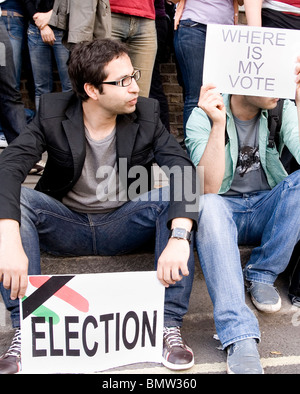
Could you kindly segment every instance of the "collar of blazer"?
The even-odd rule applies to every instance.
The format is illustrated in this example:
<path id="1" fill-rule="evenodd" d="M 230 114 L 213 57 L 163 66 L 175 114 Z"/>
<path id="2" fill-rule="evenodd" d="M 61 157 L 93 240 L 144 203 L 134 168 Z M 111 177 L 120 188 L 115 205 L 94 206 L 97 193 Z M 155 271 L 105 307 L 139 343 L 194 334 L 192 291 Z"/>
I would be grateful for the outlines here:
<path id="1" fill-rule="evenodd" d="M 75 177 L 77 172 L 81 173 L 86 152 L 85 147 L 85 138 L 82 103 L 76 96 L 73 96 L 67 109 L 65 114 L 66 118 L 62 123 L 68 140 L 73 157 L 75 172 Z M 132 153 L 138 129 L 139 129 L 139 124 L 134 122 L 137 118 L 136 113 L 125 115 L 119 115 L 117 118 L 116 132 L 117 140 L 117 159 L 122 158 L 126 158 L 129 166 L 130 165 Z"/>

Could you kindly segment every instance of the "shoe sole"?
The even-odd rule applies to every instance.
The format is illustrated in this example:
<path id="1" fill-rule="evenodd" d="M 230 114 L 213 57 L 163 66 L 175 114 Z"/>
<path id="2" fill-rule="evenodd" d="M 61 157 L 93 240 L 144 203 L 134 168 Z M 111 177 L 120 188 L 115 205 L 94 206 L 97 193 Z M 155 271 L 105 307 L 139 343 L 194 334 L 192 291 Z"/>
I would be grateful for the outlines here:
<path id="1" fill-rule="evenodd" d="M 264 304 L 257 302 L 255 298 L 252 296 L 251 295 L 251 299 L 253 303 L 258 310 L 262 312 L 269 313 L 274 313 L 278 312 L 281 308 L 282 304 L 280 298 L 279 301 L 278 300 L 277 304 Z"/>
<path id="2" fill-rule="evenodd" d="M 167 368 L 171 370 L 177 371 L 190 369 L 191 368 L 194 366 L 194 357 L 193 360 L 188 364 L 174 364 L 169 362 L 163 358 L 162 360 L 162 364 Z"/>
<path id="3" fill-rule="evenodd" d="M 230 375 L 236 375 L 236 373 L 231 370 L 227 362 L 227 374 Z M 265 373 L 263 369 L 262 368 L 262 373 L 260 374 L 264 375 Z"/>

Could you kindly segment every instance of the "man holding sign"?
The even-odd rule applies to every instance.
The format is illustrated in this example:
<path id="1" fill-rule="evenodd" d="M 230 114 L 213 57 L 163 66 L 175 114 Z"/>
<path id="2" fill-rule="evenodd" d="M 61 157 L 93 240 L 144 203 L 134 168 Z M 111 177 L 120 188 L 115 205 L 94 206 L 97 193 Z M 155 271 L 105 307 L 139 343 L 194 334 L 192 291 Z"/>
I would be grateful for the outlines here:
<path id="1" fill-rule="evenodd" d="M 228 353 L 228 370 L 233 373 L 244 371 L 245 365 L 257 373 L 262 372 L 256 346 L 259 336 L 257 319 L 245 304 L 243 278 L 238 244 L 255 245 L 250 259 L 244 270 L 245 279 L 250 283 L 249 291 L 254 304 L 260 311 L 270 313 L 278 311 L 281 306 L 281 299 L 274 285 L 277 276 L 287 268 L 293 249 L 300 237 L 300 170 L 288 176 L 280 160 L 280 154 L 285 144 L 300 164 L 300 58 L 299 56 L 293 78 L 296 89 L 296 106 L 289 100 L 284 100 L 279 146 L 269 144 L 268 110 L 275 109 L 279 100 L 271 97 L 252 96 L 240 94 L 221 95 L 214 84 L 207 84 L 202 87 L 200 95 L 199 108 L 195 108 L 188 122 L 186 144 L 195 165 L 204 167 L 204 202 L 199 224 L 199 230 L 196 242 L 197 248 L 209 291 L 215 307 L 215 320 L 218 334 L 224 348 Z M 230 36 L 242 40 L 258 40 L 259 34 L 245 35 L 244 30 L 242 35 Z M 219 73 L 226 79 L 227 75 L 219 66 Z M 277 64 L 273 63 L 274 70 Z"/>
<path id="2" fill-rule="evenodd" d="M 74 92 L 43 95 L 41 99 L 39 114 L 18 139 L 1 154 L 0 165 L 2 184 L 0 194 L 0 268 L 1 292 L 7 307 L 11 313 L 13 327 L 20 328 L 19 299 L 25 295 L 29 275 L 40 275 L 40 249 L 60 255 L 113 255 L 129 253 L 156 238 L 156 262 L 158 279 L 166 286 L 165 309 L 165 363 L 172 368 L 183 369 L 191 367 L 194 361 L 193 353 L 183 342 L 179 328 L 187 309 L 193 278 L 193 246 L 191 240 L 191 231 L 197 228 L 198 212 L 198 199 L 195 193 L 196 172 L 192 162 L 159 120 L 159 106 L 155 100 L 138 98 L 140 71 L 133 68 L 125 46 L 117 41 L 107 40 L 97 40 L 77 45 L 72 52 L 69 65 L 69 72 Z M 48 154 L 46 169 L 35 190 L 20 187 L 33 165 L 46 150 Z M 154 160 L 168 173 L 171 187 L 149 191 L 149 171 Z M 0 359 L 0 373 L 17 373 L 19 357 L 16 338 L 14 345 L 15 352 L 9 353 Z"/>

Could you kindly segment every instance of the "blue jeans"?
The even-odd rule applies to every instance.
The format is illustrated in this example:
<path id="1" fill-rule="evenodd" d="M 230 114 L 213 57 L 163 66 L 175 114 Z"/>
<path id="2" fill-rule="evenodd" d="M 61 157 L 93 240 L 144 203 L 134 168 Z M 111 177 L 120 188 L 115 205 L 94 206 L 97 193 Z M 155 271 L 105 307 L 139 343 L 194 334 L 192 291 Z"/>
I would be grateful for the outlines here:
<path id="1" fill-rule="evenodd" d="M 259 338 L 259 331 L 257 319 L 245 303 L 244 288 L 244 281 L 239 252 L 238 244 L 252 245 L 257 246 L 253 251 L 250 259 L 244 270 L 245 279 L 249 281 L 273 284 L 279 274 L 285 270 L 289 262 L 294 248 L 300 237 L 300 207 L 299 203 L 300 187 L 300 170 L 288 177 L 271 191 L 248 194 L 242 196 L 228 197 L 212 194 L 205 195 L 199 222 L 199 229 L 196 239 L 196 246 L 210 295 L 214 305 L 215 322 L 217 331 L 224 348 L 237 340 L 249 337 Z"/>
<path id="2" fill-rule="evenodd" d="M 174 35 L 174 45 L 176 57 L 182 74 L 185 92 L 184 115 L 183 122 L 184 132 L 184 136 L 186 136 L 186 124 L 193 110 L 197 105 L 199 100 L 201 85 L 202 87 L 203 67 L 206 37 L 206 25 L 200 24 L 189 19 L 180 21 L 180 24 Z"/>
<path id="3" fill-rule="evenodd" d="M 20 85 L 21 74 L 22 66 L 22 51 L 26 36 L 26 29 L 27 25 L 26 23 L 26 19 L 23 17 L 14 16 L 12 11 L 7 11 L 7 16 L 2 17 L 5 24 L 13 50 L 13 56 L 16 74 L 16 87 L 19 91 Z"/>
<path id="4" fill-rule="evenodd" d="M 67 62 L 69 58 L 69 52 L 62 43 L 63 31 L 52 28 L 55 34 L 56 41 L 53 46 L 43 42 L 39 29 L 31 23 L 28 28 L 28 45 L 34 81 L 35 87 L 35 100 L 36 110 L 38 110 L 40 98 L 41 94 L 52 92 L 53 86 L 53 74 L 52 55 L 54 54 L 61 83 L 62 91 L 70 91 L 72 88 L 68 73 Z"/>
<path id="5" fill-rule="evenodd" d="M 16 79 L 12 46 L 2 17 L 0 17 L 0 96 L 0 119 L 4 134 L 8 143 L 15 139 L 26 126 L 26 121 L 24 107 L 20 93 L 16 88 Z"/>
<path id="6" fill-rule="evenodd" d="M 168 242 L 169 231 L 166 224 L 168 216 L 169 198 L 169 188 L 154 190 L 145 198 L 129 201 L 115 211 L 107 214 L 84 214 L 75 212 L 69 209 L 62 203 L 42 193 L 22 187 L 21 198 L 21 225 L 20 229 L 23 246 L 29 260 L 29 275 L 40 275 L 40 249 L 59 256 L 118 255 L 129 253 L 156 238 L 155 251 L 155 263 Z M 167 289 L 165 299 L 165 325 L 170 326 L 182 325 L 183 315 L 187 312 L 193 279 L 194 265 L 193 245 L 191 243 L 191 251 L 189 266 L 190 275 L 177 284 Z M 7 308 L 11 313 L 12 323 L 15 328 L 20 326 L 19 302 L 10 300 L 10 291 L 4 289 L 1 283 L 0 289 Z"/>

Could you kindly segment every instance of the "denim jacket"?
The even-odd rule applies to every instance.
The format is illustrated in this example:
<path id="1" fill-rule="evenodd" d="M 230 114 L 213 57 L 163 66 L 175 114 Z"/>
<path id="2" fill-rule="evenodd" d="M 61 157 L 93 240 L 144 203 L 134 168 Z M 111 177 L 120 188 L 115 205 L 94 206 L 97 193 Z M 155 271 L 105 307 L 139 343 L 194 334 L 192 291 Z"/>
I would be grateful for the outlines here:
<path id="1" fill-rule="evenodd" d="M 259 147 L 261 163 L 266 174 L 269 185 L 272 189 L 283 180 L 288 175 L 280 160 L 280 156 L 285 144 L 300 164 L 300 151 L 299 130 L 297 108 L 291 100 L 285 100 L 283 111 L 282 125 L 280 133 L 280 143 L 278 149 L 276 147 L 272 148 L 268 147 L 268 139 L 269 135 L 268 124 L 268 110 L 261 110 L 259 136 Z M 185 143 L 194 165 L 198 165 L 207 145 L 211 129 L 211 124 L 206 114 L 199 108 L 195 108 L 192 113 L 187 124 L 187 135 Z M 234 119 L 230 107 L 230 95 L 223 96 L 227 114 L 227 131 L 229 139 L 226 145 L 225 154 L 225 173 L 219 194 L 224 194 L 230 189 L 234 176 L 237 164 L 239 147 L 236 129 Z"/>
<path id="2" fill-rule="evenodd" d="M 95 38 L 111 38 L 111 13 L 109 0 L 55 0 L 53 8 L 53 13 L 49 25 L 66 31 L 66 39 L 64 43 L 68 46 L 68 44 L 74 44 L 85 41 L 91 41 Z"/>

